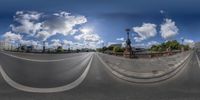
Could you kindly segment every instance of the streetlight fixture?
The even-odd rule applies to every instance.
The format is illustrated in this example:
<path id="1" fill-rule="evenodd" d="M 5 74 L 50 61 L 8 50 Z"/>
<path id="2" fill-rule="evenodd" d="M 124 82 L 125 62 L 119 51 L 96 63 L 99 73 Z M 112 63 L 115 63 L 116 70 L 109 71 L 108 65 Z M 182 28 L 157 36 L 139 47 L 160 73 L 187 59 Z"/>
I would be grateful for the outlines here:
<path id="1" fill-rule="evenodd" d="M 184 52 L 184 44 L 183 43 L 185 39 L 182 37 L 181 40 L 182 44 L 181 48 L 181 52 Z"/>
<path id="2" fill-rule="evenodd" d="M 130 29 L 126 29 L 125 31 L 127 32 L 127 36 L 126 45 L 124 53 L 123 52 L 124 57 L 128 58 L 132 58 L 133 57 L 133 53 L 131 45 L 130 36 L 129 35 Z"/>
<path id="3" fill-rule="evenodd" d="M 45 53 L 45 41 L 43 41 L 43 51 L 41 52 Z"/>

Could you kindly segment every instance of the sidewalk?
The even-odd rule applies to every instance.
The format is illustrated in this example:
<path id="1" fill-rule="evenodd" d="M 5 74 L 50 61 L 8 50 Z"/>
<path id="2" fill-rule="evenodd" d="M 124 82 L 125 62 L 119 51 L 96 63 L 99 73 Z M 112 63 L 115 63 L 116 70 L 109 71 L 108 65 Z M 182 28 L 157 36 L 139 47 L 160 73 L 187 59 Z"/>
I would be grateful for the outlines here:
<path id="1" fill-rule="evenodd" d="M 188 51 L 174 55 L 166 57 L 153 58 L 149 59 L 128 59 L 120 57 L 110 55 L 99 53 L 98 54 L 98 55 L 103 62 L 110 68 L 110 70 L 116 74 L 118 74 L 118 76 L 131 78 L 142 79 L 149 79 L 161 77 L 171 73 L 172 72 L 179 68 L 186 60 L 190 58 L 190 56 L 192 53 L 192 51 Z M 130 81 L 132 80 L 127 80 Z"/>

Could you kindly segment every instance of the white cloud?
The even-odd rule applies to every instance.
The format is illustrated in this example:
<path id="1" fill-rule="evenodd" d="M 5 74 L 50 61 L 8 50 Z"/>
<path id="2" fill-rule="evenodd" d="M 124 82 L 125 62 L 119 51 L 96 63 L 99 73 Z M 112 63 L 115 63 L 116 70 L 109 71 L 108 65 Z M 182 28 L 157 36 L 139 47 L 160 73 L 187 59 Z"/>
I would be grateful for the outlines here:
<path id="1" fill-rule="evenodd" d="M 184 44 L 189 45 L 192 49 L 194 47 L 195 43 L 193 40 L 189 39 L 184 39 Z"/>
<path id="2" fill-rule="evenodd" d="M 161 35 L 164 39 L 168 39 L 173 37 L 177 35 L 178 34 L 178 30 L 179 30 L 175 24 L 175 22 L 170 19 L 166 19 L 163 21 L 165 21 L 162 25 L 161 23 L 161 27 L 160 31 Z"/>
<path id="3" fill-rule="evenodd" d="M 133 47 L 140 48 L 149 48 L 153 45 L 156 45 L 161 44 L 159 42 L 155 41 L 150 41 L 146 43 L 141 43 L 133 44 Z"/>
<path id="4" fill-rule="evenodd" d="M 122 43 L 122 47 L 126 47 L 126 41 L 125 41 L 123 42 Z"/>
<path id="5" fill-rule="evenodd" d="M 104 43 L 104 40 L 100 40 L 99 42 L 98 40 L 98 44 L 100 44 Z"/>
<path id="6" fill-rule="evenodd" d="M 63 44 L 66 45 L 73 45 L 73 42 L 72 41 L 64 40 L 63 39 Z"/>
<path id="7" fill-rule="evenodd" d="M 87 22 L 87 20 L 85 16 L 73 16 L 69 13 L 63 11 L 63 12 L 58 13 L 54 13 L 53 16 L 49 16 L 46 20 L 43 25 L 43 29 L 54 35 L 55 34 L 57 33 L 62 34 L 66 36 L 67 35 L 72 35 L 76 33 L 77 31 L 77 29 L 74 29 L 75 26 L 83 24 Z"/>
<path id="8" fill-rule="evenodd" d="M 51 36 L 53 35 L 46 31 L 39 31 L 35 37 L 38 37 L 36 38 L 40 39 L 44 41 L 50 37 Z"/>
<path id="9" fill-rule="evenodd" d="M 108 41 L 107 46 L 109 46 L 113 44 L 118 44 L 115 42 L 109 42 Z"/>
<path id="10" fill-rule="evenodd" d="M 116 40 L 120 41 L 124 41 L 125 40 L 122 36 L 121 38 L 117 38 Z"/>
<path id="11" fill-rule="evenodd" d="M 160 10 L 161 15 L 162 14 L 166 12 L 164 10 Z"/>
<path id="12" fill-rule="evenodd" d="M 152 45 L 156 45 L 161 44 L 159 42 L 155 41 L 151 41 L 147 43 L 147 47 L 151 47 Z"/>
<path id="13" fill-rule="evenodd" d="M 87 18 L 85 16 L 75 15 L 77 16 L 72 15 L 69 13 L 64 11 L 50 15 L 45 15 L 44 13 L 40 13 L 35 11 L 17 11 L 15 17 L 14 15 L 14 19 L 15 23 L 10 25 L 11 28 L 13 32 L 18 33 L 26 33 L 26 34 L 42 40 L 44 41 L 45 40 L 54 35 L 59 34 L 65 35 L 65 36 L 69 35 L 73 35 L 79 30 L 75 28 L 77 27 L 75 26 L 83 24 L 87 22 Z"/>
<path id="14" fill-rule="evenodd" d="M 58 39 L 53 39 L 51 40 L 52 44 L 51 42 L 50 47 L 57 48 L 58 46 L 62 46 L 61 41 Z"/>
<path id="15" fill-rule="evenodd" d="M 16 13 L 15 20 L 19 21 L 24 20 L 38 20 L 41 16 L 42 14 L 35 11 L 26 11 L 28 12 L 21 11 L 17 11 Z"/>
<path id="16" fill-rule="evenodd" d="M 80 30 L 81 34 L 74 36 L 75 39 L 80 41 L 81 40 L 89 42 L 99 42 L 101 40 L 99 35 L 95 33 L 92 33 L 94 32 L 90 29 L 82 29 Z"/>
<path id="17" fill-rule="evenodd" d="M 190 39 L 184 39 L 184 43 L 194 43 L 194 41 Z"/>
<path id="18" fill-rule="evenodd" d="M 6 32 L 3 36 L 3 38 L 7 41 L 17 41 L 22 39 L 22 35 L 13 33 L 10 31 L 8 32 Z"/>
<path id="19" fill-rule="evenodd" d="M 134 32 L 135 32 L 139 35 L 136 37 L 134 37 L 134 39 L 136 42 L 140 42 L 149 38 L 156 36 L 157 33 L 156 26 L 155 24 L 147 23 L 142 23 L 144 24 L 140 27 L 133 27 Z"/>
<path id="20" fill-rule="evenodd" d="M 29 40 L 20 40 L 20 42 L 19 40 L 20 44 L 25 45 L 35 45 L 33 46 L 39 45 L 38 42 L 39 41 Z"/>
<path id="21" fill-rule="evenodd" d="M 27 45 L 33 44 L 37 42 L 38 44 L 42 45 L 41 41 L 45 41 L 51 37 L 57 34 L 61 34 L 65 36 L 69 35 L 73 35 L 76 40 L 78 40 L 78 42 L 74 41 L 62 40 L 54 39 L 50 41 L 50 45 L 49 46 L 55 47 L 63 45 L 67 46 L 67 44 L 78 47 L 83 48 L 83 46 L 95 48 L 99 46 L 100 44 L 104 42 L 100 37 L 99 35 L 95 33 L 91 30 L 87 30 L 86 28 L 80 29 L 81 25 L 87 22 L 87 18 L 85 16 L 77 15 L 73 15 L 69 13 L 64 11 L 57 13 L 51 14 L 47 14 L 34 11 L 17 11 L 15 16 L 14 17 L 14 23 L 10 25 L 11 29 L 12 32 L 5 34 L 6 38 L 12 40 L 17 40 L 21 39 L 20 42 Z M 38 41 L 28 40 L 24 40 L 22 39 L 27 39 L 27 37 Z M 75 33 L 77 34 L 75 37 Z M 38 42 L 39 40 L 41 43 Z M 17 33 L 19 34 L 14 34 Z"/>
<path id="22" fill-rule="evenodd" d="M 140 48 L 146 48 L 146 45 L 143 43 L 137 43 L 133 45 L 133 47 Z"/>
<path id="23" fill-rule="evenodd" d="M 43 23 L 39 22 L 38 21 L 42 14 L 34 11 L 30 11 L 26 12 L 22 11 L 17 11 L 16 14 L 16 16 L 14 16 L 14 20 L 18 23 L 16 24 L 12 24 L 9 26 L 13 29 L 11 30 L 17 33 L 25 33 L 30 35 L 34 35 L 35 33 L 41 29 L 42 24 Z"/>

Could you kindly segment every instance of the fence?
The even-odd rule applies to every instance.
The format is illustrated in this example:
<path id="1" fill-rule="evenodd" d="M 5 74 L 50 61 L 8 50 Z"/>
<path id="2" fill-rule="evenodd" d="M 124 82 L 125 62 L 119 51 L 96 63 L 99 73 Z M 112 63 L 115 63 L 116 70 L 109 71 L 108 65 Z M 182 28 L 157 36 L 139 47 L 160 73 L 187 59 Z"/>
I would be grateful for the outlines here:
<path id="1" fill-rule="evenodd" d="M 175 50 L 177 51 L 165 52 L 138 52 L 134 53 L 133 57 L 134 55 L 134 58 L 151 58 L 164 56 L 168 56 L 176 54 L 181 52 L 181 50 Z M 104 53 L 117 56 L 123 56 L 123 52 L 104 52 Z"/>

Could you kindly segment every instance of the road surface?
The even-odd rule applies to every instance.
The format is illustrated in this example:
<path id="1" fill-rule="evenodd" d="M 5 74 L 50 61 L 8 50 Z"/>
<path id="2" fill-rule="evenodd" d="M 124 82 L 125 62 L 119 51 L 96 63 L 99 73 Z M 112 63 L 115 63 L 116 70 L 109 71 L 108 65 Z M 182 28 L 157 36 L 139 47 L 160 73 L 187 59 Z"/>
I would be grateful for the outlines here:
<path id="1" fill-rule="evenodd" d="M 185 64 L 183 69 L 175 76 L 167 80 L 158 83 L 150 84 L 138 84 L 127 82 L 116 77 L 112 74 L 107 69 L 99 60 L 95 53 L 86 54 L 86 53 L 71 61 L 71 63 L 82 63 L 81 59 L 86 58 L 90 57 L 88 56 L 93 56 L 89 71 L 83 81 L 76 87 L 70 90 L 65 91 L 61 92 L 49 93 L 34 93 L 21 91 L 16 89 L 9 85 L 5 81 L 1 75 L 0 78 L 0 96 L 1 100 L 200 100 L 200 68 L 197 59 L 198 55 L 200 58 L 200 53 L 198 52 L 192 55 L 192 59 Z M 60 76 L 61 79 L 69 82 L 62 82 L 58 80 L 62 84 L 59 83 L 55 85 L 54 83 L 41 81 L 43 82 L 41 83 L 40 82 L 32 83 L 30 79 L 29 82 L 22 82 L 28 78 L 21 79 L 19 74 L 19 76 L 11 76 L 17 73 L 27 73 L 26 71 L 29 70 L 30 66 L 26 69 L 21 68 L 20 71 L 15 71 L 19 68 L 25 64 L 22 64 L 15 69 L 10 68 L 8 67 L 15 66 L 6 62 L 6 58 L 11 60 L 9 61 L 16 65 L 18 61 L 13 58 L 7 57 L 1 53 L 1 61 L 0 63 L 8 74 L 16 81 L 20 81 L 22 85 L 23 84 L 40 87 L 45 87 L 44 84 L 48 87 L 53 87 L 69 83 L 74 80 L 62 77 L 68 77 L 65 75 L 68 71 L 64 74 Z M 81 67 L 83 70 L 78 70 L 79 73 L 82 73 L 87 66 L 88 63 L 83 66 L 75 66 L 77 67 Z M 81 75 L 78 75 L 72 72 L 70 77 L 77 76 L 72 79 L 74 79 Z M 62 64 L 66 65 L 70 62 L 64 62 L 57 64 L 63 67 Z M 31 65 L 35 67 L 35 63 L 32 62 Z M 54 64 L 49 64 L 50 66 L 55 67 Z M 47 66 L 44 70 L 48 70 Z M 53 73 L 50 77 L 54 77 Z M 29 65 L 30 62 L 25 62 Z M 41 75 L 36 75 L 37 78 Z M 56 78 L 49 78 L 54 80 Z M 71 70 L 72 67 L 68 66 Z M 85 61 L 89 63 L 89 60 Z M 78 56 L 77 54 L 73 56 Z M 40 64 L 40 69 L 42 66 Z M 50 74 L 45 74 L 48 75 Z"/>

